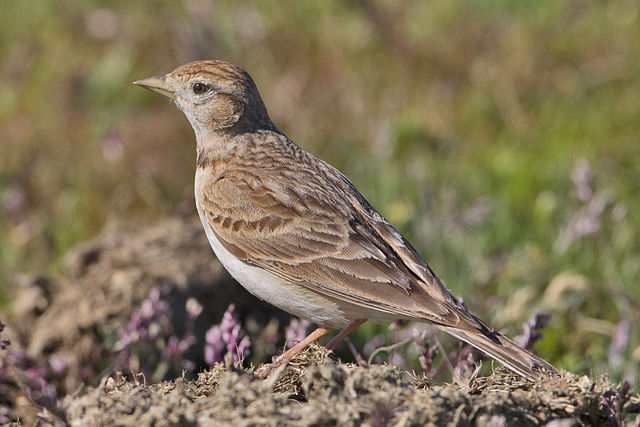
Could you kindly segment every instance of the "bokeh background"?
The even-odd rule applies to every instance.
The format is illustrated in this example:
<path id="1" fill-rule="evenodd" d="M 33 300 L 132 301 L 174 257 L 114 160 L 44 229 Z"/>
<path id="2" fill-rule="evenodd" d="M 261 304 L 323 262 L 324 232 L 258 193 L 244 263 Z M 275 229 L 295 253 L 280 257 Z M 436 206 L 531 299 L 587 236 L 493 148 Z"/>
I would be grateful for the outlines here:
<path id="1" fill-rule="evenodd" d="M 62 255 L 73 245 L 98 233 L 109 220 L 149 222 L 169 215 L 193 212 L 194 136 L 184 116 L 165 100 L 130 84 L 133 80 L 167 72 L 190 59 L 221 58 L 242 66 L 254 77 L 275 124 L 298 144 L 344 171 L 370 202 L 417 247 L 453 292 L 462 296 L 473 311 L 510 335 L 521 333 L 521 325 L 536 311 L 551 312 L 551 321 L 535 351 L 563 369 L 636 382 L 640 360 L 640 118 L 640 22 L 638 1 L 539 1 L 533 2 L 440 0 L 420 2 L 373 0 L 292 2 L 135 1 L 2 1 L 0 20 L 0 296 L 6 308 L 16 273 L 43 272 L 56 275 Z M 362 343 L 385 325 L 364 325 L 355 337 Z"/>

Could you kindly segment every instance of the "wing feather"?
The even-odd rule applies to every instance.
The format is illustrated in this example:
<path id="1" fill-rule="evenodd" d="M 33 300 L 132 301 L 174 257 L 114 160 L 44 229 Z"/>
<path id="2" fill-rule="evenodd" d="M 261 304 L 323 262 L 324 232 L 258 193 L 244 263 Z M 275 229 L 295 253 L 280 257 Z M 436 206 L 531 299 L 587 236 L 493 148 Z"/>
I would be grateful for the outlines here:
<path id="1" fill-rule="evenodd" d="M 338 190 L 330 197 L 325 191 L 315 194 L 312 187 L 297 188 L 293 185 L 276 184 L 277 192 L 260 184 L 265 180 L 252 178 L 246 173 L 228 174 L 207 188 L 201 202 L 212 229 L 225 248 L 246 262 L 253 264 L 316 292 L 342 300 L 372 311 L 373 318 L 376 312 L 400 317 L 427 319 L 439 324 L 454 326 L 460 323 L 455 301 L 433 274 L 422 258 L 383 217 L 379 215 L 348 183 L 333 186 Z M 330 198 L 341 195 L 343 202 L 338 203 Z M 275 174 L 269 182 L 278 182 L 279 175 Z M 347 212 L 336 208 L 350 206 Z"/>

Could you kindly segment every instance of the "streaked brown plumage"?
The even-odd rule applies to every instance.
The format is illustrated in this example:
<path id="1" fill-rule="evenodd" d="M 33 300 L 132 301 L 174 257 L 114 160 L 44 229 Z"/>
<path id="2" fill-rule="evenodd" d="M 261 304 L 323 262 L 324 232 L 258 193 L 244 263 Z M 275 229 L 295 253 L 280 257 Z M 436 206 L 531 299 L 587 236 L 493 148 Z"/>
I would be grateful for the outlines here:
<path id="1" fill-rule="evenodd" d="M 392 320 L 401 319 L 425 321 L 478 348 L 514 371 L 530 379 L 538 379 L 543 372 L 557 373 L 554 367 L 497 332 L 458 303 L 419 254 L 360 194 L 344 175 L 330 165 L 301 149 L 278 130 L 271 121 L 256 87 L 249 75 L 237 66 L 221 61 L 196 61 L 179 67 L 168 75 L 142 80 L 135 83 L 170 97 L 186 115 L 195 131 L 197 140 L 196 202 L 199 214 L 212 247 L 223 264 L 240 283 L 257 296 L 291 313 L 307 319 L 321 326 L 312 338 L 322 335 L 331 328 L 355 327 L 366 319 Z"/>

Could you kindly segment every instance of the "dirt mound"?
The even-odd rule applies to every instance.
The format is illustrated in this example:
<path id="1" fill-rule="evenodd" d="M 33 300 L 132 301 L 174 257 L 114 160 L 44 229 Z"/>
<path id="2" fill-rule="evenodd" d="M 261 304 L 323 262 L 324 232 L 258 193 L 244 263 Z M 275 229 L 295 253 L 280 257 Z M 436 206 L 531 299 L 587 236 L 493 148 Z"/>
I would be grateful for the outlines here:
<path id="1" fill-rule="evenodd" d="M 144 228 L 110 225 L 96 238 L 80 244 L 64 257 L 61 277 L 27 276 L 18 279 L 10 313 L 0 314 L 0 320 L 8 325 L 2 336 L 11 340 L 12 355 L 6 358 L 9 372 L 0 371 L 0 406 L 10 407 L 14 416 L 29 417 L 34 414 L 27 401 L 15 397 L 25 393 L 19 390 L 20 373 L 10 369 L 12 364 L 22 364 L 29 374 L 58 365 L 65 370 L 56 378 L 46 378 L 57 387 L 57 394 L 74 392 L 82 384 L 95 385 L 94 380 L 112 372 L 114 353 L 108 345 L 131 318 L 133 312 L 154 288 L 165 290 L 164 300 L 170 308 L 170 323 L 178 336 L 183 333 L 186 317 L 186 301 L 191 297 L 204 307 L 193 325 L 194 344 L 184 357 L 198 366 L 204 366 L 203 351 L 205 331 L 212 325 L 218 323 L 228 305 L 233 302 L 249 333 L 257 337 L 269 322 L 279 318 L 281 325 L 286 325 L 289 318 L 287 314 L 257 300 L 234 281 L 216 259 L 197 219 L 172 218 Z M 18 409 L 24 403 L 25 411 Z"/>
<path id="2" fill-rule="evenodd" d="M 16 294 L 13 317 L 20 320 L 10 324 L 17 330 L 19 342 L 33 355 L 57 355 L 64 358 L 69 365 L 80 366 L 93 365 L 96 359 L 105 356 L 96 354 L 105 336 L 112 334 L 129 320 L 134 308 L 142 302 L 154 287 L 169 290 L 168 301 L 171 305 L 174 325 L 185 324 L 185 303 L 190 296 L 203 304 L 204 310 L 196 325 L 196 338 L 203 338 L 205 328 L 218 322 L 230 302 L 234 302 L 239 314 L 254 324 L 263 325 L 274 316 L 287 317 L 270 305 L 261 303 L 233 280 L 215 257 L 197 219 L 185 220 L 175 218 L 163 221 L 141 230 L 111 226 L 95 239 L 82 243 L 64 258 L 64 276 L 58 279 L 45 277 L 27 278 Z M 192 349 L 194 353 L 202 354 L 202 347 Z"/>
<path id="3" fill-rule="evenodd" d="M 445 385 L 429 387 L 387 365 L 358 366 L 337 364 L 326 359 L 320 347 L 315 347 L 295 361 L 298 366 L 312 363 L 301 375 L 289 368 L 264 381 L 245 371 L 226 369 L 221 365 L 200 374 L 196 381 L 179 380 L 149 386 L 124 380 L 121 376 L 109 379 L 81 396 L 64 398 L 59 418 L 49 414 L 43 419 L 53 423 L 65 421 L 74 425 L 367 425 L 375 426 L 388 425 L 544 425 L 567 426 L 583 425 L 616 426 L 619 414 L 640 411 L 640 401 L 637 397 L 626 401 L 621 408 L 617 409 L 619 390 L 603 378 L 596 381 L 566 373 L 560 377 L 547 379 L 534 384 L 501 370 L 488 377 L 473 379 L 464 385 Z M 324 361 L 316 366 L 309 360 Z"/>
<path id="4" fill-rule="evenodd" d="M 65 258 L 62 277 L 27 277 L 17 289 L 11 317 L 4 313 L 0 319 L 9 324 L 1 337 L 13 340 L 8 350 L 0 350 L 0 422 L 19 419 L 22 424 L 123 425 L 311 425 L 546 425 L 616 425 L 625 415 L 640 412 L 640 401 L 625 388 L 616 387 L 603 378 L 597 381 L 568 374 L 534 384 L 502 371 L 459 385 L 433 385 L 426 378 L 412 378 L 406 373 L 385 365 L 360 366 L 335 363 L 323 348 L 314 346 L 265 381 L 256 379 L 251 373 L 218 365 L 192 381 L 183 378 L 153 384 L 149 376 L 130 380 L 115 372 L 113 340 L 153 289 L 164 289 L 171 316 L 168 321 L 178 337 L 185 329 L 193 329 L 195 343 L 184 358 L 201 367 L 206 328 L 217 323 L 231 301 L 254 342 L 279 320 L 280 326 L 288 324 L 288 316 L 248 295 L 240 286 L 233 282 L 215 258 L 197 220 L 170 219 L 143 229 L 109 227 L 97 238 L 80 245 Z M 189 328 L 187 302 L 191 297 L 205 308 Z"/>

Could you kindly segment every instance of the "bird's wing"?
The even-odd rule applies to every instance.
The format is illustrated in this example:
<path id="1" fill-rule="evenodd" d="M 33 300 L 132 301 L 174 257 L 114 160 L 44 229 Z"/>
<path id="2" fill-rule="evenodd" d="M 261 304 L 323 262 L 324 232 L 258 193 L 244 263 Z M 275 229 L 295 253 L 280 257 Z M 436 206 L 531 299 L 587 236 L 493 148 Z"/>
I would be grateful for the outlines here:
<path id="1" fill-rule="evenodd" d="M 457 327 L 464 323 L 475 328 L 491 328 L 471 315 L 453 298 L 417 252 L 390 224 L 369 205 L 342 174 L 324 163 L 320 169 L 305 171 L 308 182 L 297 182 L 295 178 L 286 179 L 286 170 L 261 171 L 259 176 L 239 168 L 212 183 L 203 190 L 199 203 L 209 225 L 226 249 L 245 262 L 265 269 L 285 279 L 314 291 L 370 310 L 392 316 L 404 318 L 417 318 L 438 324 Z"/>

